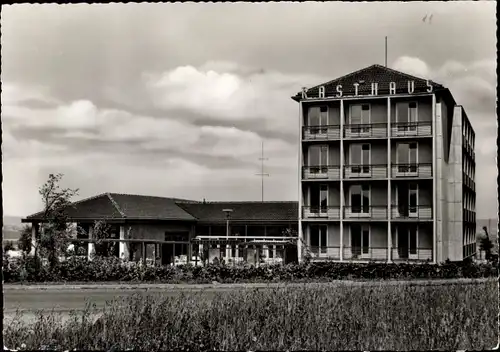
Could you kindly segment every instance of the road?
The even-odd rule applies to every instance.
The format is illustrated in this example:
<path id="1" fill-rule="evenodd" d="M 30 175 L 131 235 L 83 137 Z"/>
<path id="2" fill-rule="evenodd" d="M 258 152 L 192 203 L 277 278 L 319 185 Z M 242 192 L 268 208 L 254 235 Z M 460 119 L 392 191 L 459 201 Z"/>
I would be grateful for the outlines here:
<path id="1" fill-rule="evenodd" d="M 25 319 L 32 320 L 34 311 L 43 310 L 47 312 L 53 310 L 62 314 L 67 318 L 69 311 L 83 311 L 87 301 L 95 305 L 97 309 L 103 308 L 107 301 L 123 298 L 135 294 L 146 294 L 168 296 L 178 295 L 182 292 L 197 292 L 204 298 L 211 299 L 217 294 L 229 293 L 235 290 L 257 289 L 267 289 L 286 286 L 283 284 L 223 284 L 201 285 L 156 285 L 152 284 L 124 285 L 117 285 L 109 284 L 107 285 L 35 285 L 31 286 L 17 285 L 4 285 L 4 316 L 7 321 L 12 318 L 18 309 L 22 312 Z M 459 283 L 464 284 L 475 284 L 488 281 L 495 281 L 495 279 L 488 279 L 470 280 L 465 279 L 461 280 L 443 280 L 385 281 L 353 282 L 347 281 L 311 284 L 288 284 L 287 286 L 300 287 L 305 285 L 309 287 L 320 286 L 335 287 L 341 285 L 365 285 L 369 286 L 388 285 L 447 285 Z"/>

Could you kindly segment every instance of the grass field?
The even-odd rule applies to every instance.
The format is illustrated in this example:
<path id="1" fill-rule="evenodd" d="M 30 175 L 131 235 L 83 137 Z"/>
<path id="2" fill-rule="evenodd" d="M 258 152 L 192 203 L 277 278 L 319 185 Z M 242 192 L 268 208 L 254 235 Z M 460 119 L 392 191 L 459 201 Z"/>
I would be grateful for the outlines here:
<path id="1" fill-rule="evenodd" d="M 92 349 L 177 350 L 359 350 L 424 350 L 437 349 L 448 350 L 493 348 L 497 341 L 497 319 L 498 295 L 497 283 L 493 281 L 474 285 L 420 286 L 355 286 L 286 288 L 221 292 L 208 299 L 201 292 L 188 292 L 175 296 L 162 296 L 149 294 L 135 295 L 124 300 L 112 302 L 106 307 L 97 321 L 91 317 L 95 312 L 90 307 L 83 313 L 61 323 L 56 315 L 40 315 L 34 323 L 28 324 L 18 319 L 4 327 L 4 345 L 10 348 Z"/>

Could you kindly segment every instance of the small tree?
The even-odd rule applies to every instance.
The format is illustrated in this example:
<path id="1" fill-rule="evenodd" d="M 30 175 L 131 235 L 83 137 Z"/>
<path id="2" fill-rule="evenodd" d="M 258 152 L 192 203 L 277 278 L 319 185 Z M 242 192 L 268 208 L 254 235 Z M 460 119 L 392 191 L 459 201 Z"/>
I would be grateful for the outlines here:
<path id="1" fill-rule="evenodd" d="M 42 255 L 46 255 L 51 267 L 57 263 L 59 255 L 66 252 L 68 243 L 71 236 L 71 230 L 68 228 L 69 218 L 67 214 L 67 210 L 71 205 L 71 199 L 78 194 L 78 189 L 61 188 L 59 184 L 63 176 L 62 174 L 50 174 L 49 178 L 46 182 L 39 190 L 44 206 L 40 235 L 40 237 L 35 248 L 35 257 L 37 257 L 39 247 Z"/>
<path id="2" fill-rule="evenodd" d="M 20 250 L 26 254 L 30 252 L 31 251 L 32 243 L 32 226 L 27 224 L 23 228 L 21 232 L 20 238 L 18 240 L 18 246 L 19 250 Z"/>
<path id="3" fill-rule="evenodd" d="M 486 227 L 483 227 L 484 234 L 485 235 L 480 238 L 480 250 L 485 252 L 485 259 L 490 261 L 491 257 L 491 250 L 492 250 L 494 246 L 492 242 L 489 237 L 489 235 Z"/>

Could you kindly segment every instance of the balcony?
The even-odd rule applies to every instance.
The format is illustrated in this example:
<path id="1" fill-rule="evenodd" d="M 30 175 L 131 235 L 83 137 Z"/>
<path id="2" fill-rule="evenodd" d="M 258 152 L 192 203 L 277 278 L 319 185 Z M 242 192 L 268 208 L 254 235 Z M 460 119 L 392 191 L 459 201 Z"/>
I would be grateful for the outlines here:
<path id="1" fill-rule="evenodd" d="M 432 136 L 432 121 L 423 121 L 421 122 L 395 122 L 391 123 L 391 137 L 419 137 Z"/>
<path id="2" fill-rule="evenodd" d="M 302 176 L 304 180 L 314 180 L 318 179 L 323 180 L 340 180 L 340 166 L 304 166 L 302 169 Z"/>
<path id="3" fill-rule="evenodd" d="M 314 141 L 319 140 L 317 141 L 332 140 L 340 140 L 340 125 L 325 125 L 321 126 L 303 126 L 303 140 L 310 141 Z"/>
<path id="4" fill-rule="evenodd" d="M 303 206 L 302 213 L 302 217 L 305 219 L 332 219 L 336 220 L 340 219 L 340 206 Z"/>
<path id="5" fill-rule="evenodd" d="M 391 218 L 397 220 L 410 220 L 414 219 L 419 220 L 431 220 L 433 217 L 433 211 L 432 206 L 428 205 L 413 206 L 396 205 L 391 206 Z"/>
<path id="6" fill-rule="evenodd" d="M 397 247 L 393 247 L 392 250 L 392 261 L 433 261 L 433 252 L 432 248 L 427 248 L 419 247 L 415 248 Z"/>
<path id="7" fill-rule="evenodd" d="M 383 179 L 387 178 L 388 174 L 388 168 L 387 164 L 369 164 L 365 165 L 348 165 L 344 166 L 344 178 L 347 179 L 372 178 L 370 179 Z"/>
<path id="8" fill-rule="evenodd" d="M 410 164 L 404 163 L 397 163 L 392 165 L 391 177 L 396 178 L 406 178 L 404 177 L 413 178 L 432 178 L 432 163 L 414 163 Z"/>
<path id="9" fill-rule="evenodd" d="M 374 138 L 387 138 L 387 123 L 375 123 L 371 124 L 360 124 L 344 125 L 344 137 L 353 139 Z"/>
<path id="10" fill-rule="evenodd" d="M 372 219 L 387 220 L 388 216 L 388 209 L 386 205 L 376 206 L 363 206 L 344 206 L 344 219 Z"/>
<path id="11" fill-rule="evenodd" d="M 340 260 L 340 247 L 322 246 L 321 247 L 315 246 L 309 246 L 309 247 L 311 254 L 313 260 Z"/>

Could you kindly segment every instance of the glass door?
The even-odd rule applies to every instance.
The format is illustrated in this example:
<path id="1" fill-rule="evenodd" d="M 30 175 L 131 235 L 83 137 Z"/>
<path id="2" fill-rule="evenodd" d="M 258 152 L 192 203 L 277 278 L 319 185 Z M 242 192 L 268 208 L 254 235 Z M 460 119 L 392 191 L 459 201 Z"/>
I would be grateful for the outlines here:
<path id="1" fill-rule="evenodd" d="M 349 120 L 351 134 L 356 135 L 365 136 L 369 135 L 370 129 L 371 128 L 370 123 L 370 105 L 366 104 L 360 105 L 352 105 L 350 108 L 350 122 Z"/>
<path id="2" fill-rule="evenodd" d="M 369 216 L 370 210 L 370 189 L 368 185 L 354 185 L 350 187 L 351 194 L 350 198 L 351 210 L 351 214 L 361 216 Z"/>
<path id="3" fill-rule="evenodd" d="M 370 144 L 352 144 L 350 152 L 351 176 L 365 177 L 369 177 L 370 173 L 371 155 L 371 151 Z"/>
<path id="4" fill-rule="evenodd" d="M 318 215 L 326 216 L 328 208 L 327 204 L 328 202 L 328 185 L 312 185 L 310 192 L 310 201 L 311 213 L 314 213 Z"/>
<path id="5" fill-rule="evenodd" d="M 365 257 L 363 258 L 369 257 L 370 251 L 370 229 L 368 225 L 352 224 L 350 229 L 351 237 L 351 251 L 353 258 L 360 257 Z"/>
<path id="6" fill-rule="evenodd" d="M 409 185 L 408 190 L 409 194 L 408 199 L 409 203 L 408 212 L 410 217 L 418 217 L 418 185 L 414 183 L 413 183 Z"/>
<path id="7" fill-rule="evenodd" d="M 327 254 L 327 225 L 311 225 L 310 230 L 310 243 L 311 251 L 317 255 L 322 254 Z"/>
<path id="8" fill-rule="evenodd" d="M 327 134 L 328 116 L 328 106 L 322 106 L 320 107 L 311 107 L 309 110 L 309 126 L 311 134 Z"/>
<path id="9" fill-rule="evenodd" d="M 397 171 L 400 176 L 410 176 L 417 173 L 418 163 L 418 146 L 417 142 L 412 142 L 408 143 L 397 143 L 397 162 L 398 164 Z"/>
<path id="10" fill-rule="evenodd" d="M 309 169 L 311 174 L 315 174 L 318 176 L 320 176 L 316 174 L 321 174 L 326 177 L 328 170 L 328 145 L 314 145 L 309 148 L 309 165 L 310 165 Z"/>

